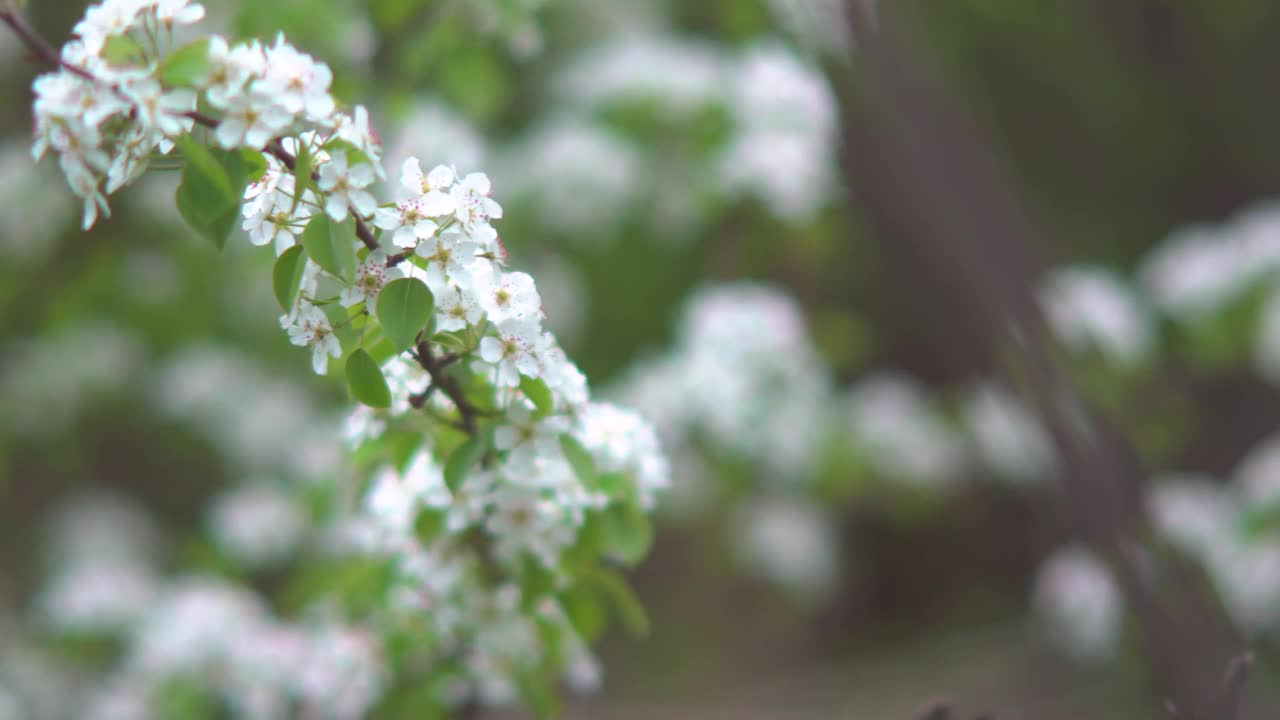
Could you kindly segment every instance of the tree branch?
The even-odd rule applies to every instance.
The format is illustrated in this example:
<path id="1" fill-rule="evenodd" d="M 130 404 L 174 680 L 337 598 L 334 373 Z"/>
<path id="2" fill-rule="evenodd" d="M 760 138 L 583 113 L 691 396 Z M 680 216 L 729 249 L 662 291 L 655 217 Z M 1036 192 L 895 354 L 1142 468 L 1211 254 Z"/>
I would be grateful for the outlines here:
<path id="1" fill-rule="evenodd" d="M 476 418 L 481 412 L 467 400 L 463 391 L 456 378 L 445 373 L 448 366 L 460 357 L 452 353 L 438 358 L 434 356 L 429 342 L 424 341 L 418 343 L 414 357 L 421 367 L 428 372 L 433 385 L 439 388 L 453 403 L 457 407 L 461 420 L 461 429 L 471 436 L 476 434 Z"/>

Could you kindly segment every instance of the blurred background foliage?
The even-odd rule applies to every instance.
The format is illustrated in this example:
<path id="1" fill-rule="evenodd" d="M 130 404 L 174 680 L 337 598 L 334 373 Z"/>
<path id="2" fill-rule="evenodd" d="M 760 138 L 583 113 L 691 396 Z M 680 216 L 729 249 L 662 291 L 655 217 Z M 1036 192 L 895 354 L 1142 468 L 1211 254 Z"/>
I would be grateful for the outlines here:
<path id="1" fill-rule="evenodd" d="M 965 392 L 996 369 L 999 351 L 962 334 L 923 282 L 866 235 L 838 173 L 838 136 L 830 147 L 831 176 L 812 181 L 813 211 L 786 215 L 750 193 L 727 191 L 712 171 L 742 119 L 714 95 L 677 103 L 669 88 L 599 101 L 580 85 L 608 71 L 608 51 L 634 38 L 660 38 L 678 77 L 684 53 L 728 64 L 762 44 L 781 44 L 822 72 L 835 94 L 847 93 L 859 54 L 819 15 L 818 32 L 795 31 L 784 6 L 829 7 L 819 0 L 471 0 L 287 0 L 239 3 L 209 0 L 210 13 L 230 35 L 270 38 L 278 31 L 334 68 L 336 97 L 369 106 L 391 162 L 409 153 L 490 173 L 507 212 L 500 228 L 514 265 L 538 277 L 553 328 L 599 392 L 626 386 L 638 359 L 662 357 L 681 342 L 681 320 L 697 290 L 744 279 L 770 283 L 797 301 L 823 375 L 821 402 L 888 368 L 920 383 L 942 421 L 962 426 Z M 675 467 L 676 496 L 689 473 L 712 499 L 670 512 L 651 558 L 634 579 L 653 620 L 647 640 L 610 636 L 604 650 L 605 689 L 574 710 L 584 717 L 706 716 L 765 708 L 760 716 L 901 717 L 930 696 L 946 693 L 1017 718 L 1137 717 L 1151 711 L 1133 643 L 1102 667 L 1070 663 L 1028 619 L 1037 568 L 1072 535 L 1051 485 L 902 483 L 824 415 L 815 471 L 794 483 L 830 517 L 835 554 L 830 591 L 801 598 L 734 561 L 739 506 L 778 488 L 760 477 L 760 458 L 698 439 Z M 87 488 L 109 488 L 140 500 L 168 537 L 164 567 L 210 564 L 196 549 L 209 497 L 248 476 L 303 473 L 261 447 L 247 453 L 169 406 L 164 397 L 194 382 L 189 374 L 171 378 L 193 347 L 229 353 L 306 398 L 284 415 L 338 416 L 347 402 L 338 386 L 304 372 L 306 360 L 279 334 L 267 282 L 269 260 L 234 241 L 221 253 L 192 236 L 169 207 L 173 179 L 153 178 L 129 191 L 111 220 L 82 236 L 56 172 L 27 165 L 30 81 L 38 71 L 6 36 L 0 108 L 0 317 L 0 607 L 18 618 L 30 613 L 48 563 L 41 548 L 51 507 Z M 1042 235 L 1041 253 L 1053 263 L 1100 266 L 1130 286 L 1144 259 L 1179 227 L 1202 223 L 1217 228 L 1280 192 L 1280 96 L 1272 81 L 1280 60 L 1280 5 L 1262 0 L 1092 0 L 1034 4 L 1012 0 L 895 0 L 915 43 L 957 98 L 993 138 Z M 1127 368 L 1103 352 L 1067 350 L 1073 371 L 1158 471 L 1194 471 L 1222 479 L 1277 425 L 1276 390 L 1256 368 L 1257 329 L 1273 284 L 1268 276 L 1191 325 L 1153 311 L 1154 348 Z M 56 42 L 66 37 L 84 2 L 46 0 L 29 4 L 35 26 Z M 536 150 L 539 133 L 558 125 L 608 134 L 602 155 L 591 144 Z M 611 169 L 631 168 L 610 194 Z M 549 200 L 542 188 L 563 183 L 570 189 Z M 221 382 L 249 383 L 234 371 Z"/>

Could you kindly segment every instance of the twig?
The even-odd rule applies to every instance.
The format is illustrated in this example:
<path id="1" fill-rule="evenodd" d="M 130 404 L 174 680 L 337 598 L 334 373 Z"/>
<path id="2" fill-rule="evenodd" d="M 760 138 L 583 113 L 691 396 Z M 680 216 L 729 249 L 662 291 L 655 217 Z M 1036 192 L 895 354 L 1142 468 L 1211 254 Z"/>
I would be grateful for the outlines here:
<path id="1" fill-rule="evenodd" d="M 18 13 L 10 9 L 0 9 L 0 20 L 10 27 L 30 51 L 40 60 L 46 64 L 60 67 L 84 79 L 97 82 L 97 78 L 84 69 L 66 62 L 62 58 L 60 52 L 33 30 Z"/>
<path id="2" fill-rule="evenodd" d="M 456 378 L 444 372 L 448 365 L 457 360 L 458 356 L 452 353 L 438 358 L 434 357 L 430 343 L 424 341 L 418 343 L 414 357 L 422 368 L 427 371 L 433 384 L 438 387 L 453 403 L 457 408 L 461 419 L 461 430 L 470 435 L 476 435 L 476 418 L 481 412 L 467 400 L 463 391 Z"/>
<path id="3" fill-rule="evenodd" d="M 1222 708 L 1220 714 L 1221 720 L 1236 720 L 1241 717 L 1241 709 L 1243 705 L 1246 687 L 1255 660 L 1253 652 L 1247 652 L 1232 659 L 1227 669 L 1223 683 Z"/>

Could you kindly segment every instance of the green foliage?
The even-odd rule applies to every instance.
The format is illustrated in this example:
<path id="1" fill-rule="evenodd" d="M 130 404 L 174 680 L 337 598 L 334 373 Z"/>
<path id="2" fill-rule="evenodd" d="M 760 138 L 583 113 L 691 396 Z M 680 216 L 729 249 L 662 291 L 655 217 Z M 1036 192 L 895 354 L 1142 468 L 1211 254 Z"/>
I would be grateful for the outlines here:
<path id="1" fill-rule="evenodd" d="M 632 503 L 613 503 L 600 514 L 600 529 L 603 537 L 605 550 L 607 555 L 627 565 L 637 565 L 647 554 L 653 542 L 653 531 L 650 519 L 639 507 Z"/>
<path id="2" fill-rule="evenodd" d="M 285 312 L 289 312 L 293 307 L 296 296 L 298 292 L 305 265 L 304 249 L 299 244 L 289 248 L 277 258 L 273 268 L 272 277 L 273 293 L 280 306 Z"/>
<path id="3" fill-rule="evenodd" d="M 598 476 L 594 461 L 589 453 L 576 438 L 566 432 L 559 437 L 560 445 L 566 459 L 584 487 L 593 489 L 598 487 Z"/>
<path id="4" fill-rule="evenodd" d="M 184 220 L 199 234 L 221 249 L 238 221 L 243 192 L 248 180 L 248 166 L 241 153 L 208 147 L 189 136 L 182 136 L 177 142 L 185 160 L 176 197 L 176 204 Z"/>
<path id="5" fill-rule="evenodd" d="M 301 200 L 314 185 L 314 181 L 312 177 L 314 160 L 311 148 L 309 143 L 299 142 L 295 162 L 295 168 L 294 175 L 296 179 L 293 201 L 290 210 L 290 216 L 295 213 Z"/>
<path id="6" fill-rule="evenodd" d="M 357 263 L 355 247 L 355 234 L 353 221 L 349 218 L 340 223 L 333 222 L 326 214 L 318 213 L 309 220 L 300 238 L 301 243 L 312 260 L 323 269 L 337 277 L 349 282 L 353 279 Z"/>
<path id="7" fill-rule="evenodd" d="M 158 77 L 164 86 L 174 88 L 194 87 L 208 76 L 210 68 L 209 57 L 209 38 L 201 38 L 181 47 L 168 55 L 158 68 Z"/>
<path id="8" fill-rule="evenodd" d="M 476 434 L 454 450 L 449 456 L 446 462 L 444 472 L 444 480 L 451 492 L 457 493 L 470 471 L 482 458 L 487 448 L 487 444 L 484 437 Z"/>
<path id="9" fill-rule="evenodd" d="M 543 380 L 522 375 L 520 379 L 520 388 L 527 398 L 533 403 L 539 415 L 545 416 L 554 410 L 551 391 Z"/>
<path id="10" fill-rule="evenodd" d="M 391 403 L 390 391 L 380 368 L 364 349 L 356 349 L 346 360 L 346 379 L 353 397 L 358 401 L 370 407 L 381 408 L 389 407 Z"/>
<path id="11" fill-rule="evenodd" d="M 431 292 L 422 281 L 415 278 L 400 278 L 388 283 L 379 293 L 376 305 L 376 315 L 388 340 L 399 350 L 409 349 L 416 343 L 419 335 L 426 327 L 432 316 L 433 308 L 433 298 Z"/>

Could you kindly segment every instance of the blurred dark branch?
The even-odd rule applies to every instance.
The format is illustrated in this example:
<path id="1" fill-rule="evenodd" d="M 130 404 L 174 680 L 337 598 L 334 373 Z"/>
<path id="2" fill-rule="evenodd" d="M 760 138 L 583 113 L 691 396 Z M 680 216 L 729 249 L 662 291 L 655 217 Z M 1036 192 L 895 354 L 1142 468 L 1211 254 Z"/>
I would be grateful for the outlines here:
<path id="1" fill-rule="evenodd" d="M 0 21 L 10 27 L 32 54 L 34 59 L 45 64 L 62 68 L 86 80 L 96 81 L 92 74 L 85 70 L 62 60 L 60 52 L 32 29 L 18 11 L 10 7 L 8 3 L 0 2 Z"/>
<path id="2" fill-rule="evenodd" d="M 446 368 L 460 358 L 455 352 L 438 357 L 433 354 L 430 343 L 425 341 L 418 344 L 414 353 L 414 358 L 429 375 L 433 386 L 438 387 L 453 403 L 457 407 L 461 420 L 459 429 L 470 435 L 476 435 L 476 419 L 481 411 L 466 399 L 464 391 L 455 377 L 446 373 Z"/>
<path id="3" fill-rule="evenodd" d="M 900 262 L 914 282 L 937 297 L 938 309 L 989 347 L 1008 346 L 1015 368 L 1023 373 L 1062 462 L 1062 488 L 1071 517 L 1086 541 L 1108 561 L 1140 624 L 1157 691 L 1179 708 L 1186 720 L 1219 720 L 1219 674 L 1237 645 L 1233 631 L 1210 594 L 1176 559 L 1150 557 L 1142 550 L 1150 533 L 1144 511 L 1145 473 L 1137 453 L 1123 435 L 1084 398 L 1056 362 L 1051 339 L 1034 294 L 1043 265 L 1035 250 L 1036 232 L 997 161 L 994 143 L 966 117 L 900 38 L 896 7 L 886 6 L 873 18 L 869 1 L 851 0 L 850 8 L 858 55 L 853 65 L 857 73 L 841 90 L 845 126 L 844 171 L 853 200 L 872 232 Z"/>
<path id="4" fill-rule="evenodd" d="M 1245 690 L 1254 661 L 1253 653 L 1246 653 L 1233 659 L 1228 667 L 1223 684 L 1220 717 L 1224 720 L 1238 720 L 1242 717 L 1241 712 L 1244 702 Z"/>

